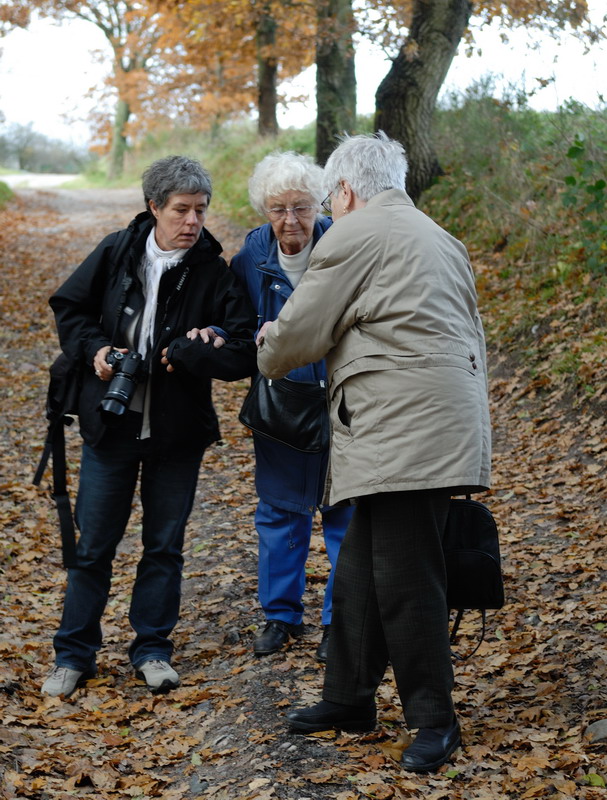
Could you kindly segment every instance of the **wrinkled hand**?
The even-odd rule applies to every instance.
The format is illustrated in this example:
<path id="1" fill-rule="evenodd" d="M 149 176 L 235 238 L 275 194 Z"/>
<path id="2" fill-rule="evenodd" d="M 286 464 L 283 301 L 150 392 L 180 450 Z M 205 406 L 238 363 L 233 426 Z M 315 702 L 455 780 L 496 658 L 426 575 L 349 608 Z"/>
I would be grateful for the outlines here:
<path id="1" fill-rule="evenodd" d="M 217 349 L 221 348 L 225 343 L 225 339 L 219 335 L 217 333 L 212 327 L 207 327 L 202 329 L 194 328 L 186 333 L 187 338 L 194 340 L 198 335 L 202 339 L 204 343 L 209 343 L 209 341 L 213 341 L 213 347 Z"/>
<path id="2" fill-rule="evenodd" d="M 256 338 L 256 345 L 259 347 L 263 342 L 267 331 L 269 327 L 272 323 L 272 321 L 267 321 L 261 327 Z"/>
<path id="3" fill-rule="evenodd" d="M 114 375 L 114 371 L 107 362 L 107 354 L 113 349 L 125 354 L 129 352 L 127 348 L 113 348 L 109 345 L 101 348 L 96 353 L 93 361 L 93 365 L 96 375 L 101 381 L 110 381 Z"/>

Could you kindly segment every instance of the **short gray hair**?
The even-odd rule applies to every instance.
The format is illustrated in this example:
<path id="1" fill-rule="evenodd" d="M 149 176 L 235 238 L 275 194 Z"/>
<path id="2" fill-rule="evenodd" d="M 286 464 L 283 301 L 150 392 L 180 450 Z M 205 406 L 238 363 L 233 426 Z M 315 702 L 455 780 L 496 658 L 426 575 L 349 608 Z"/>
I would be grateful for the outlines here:
<path id="1" fill-rule="evenodd" d="M 377 194 L 388 189 L 404 189 L 408 166 L 406 155 L 402 143 L 389 139 L 381 129 L 376 134 L 341 137 L 341 142 L 327 160 L 324 171 L 326 193 L 334 192 L 341 180 L 347 180 L 358 197 L 365 202 Z"/>
<path id="2" fill-rule="evenodd" d="M 260 216 L 264 216 L 267 210 L 266 205 L 268 198 L 279 195 L 288 190 L 298 190 L 309 194 L 320 208 L 321 203 L 325 196 L 323 185 L 323 171 L 310 156 L 289 151 L 281 152 L 275 151 L 262 159 L 257 165 L 249 181 L 249 196 L 251 205 Z"/>
<path id="3" fill-rule="evenodd" d="M 150 201 L 154 202 L 157 208 L 163 209 L 172 194 L 192 194 L 203 193 L 207 195 L 209 203 L 212 195 L 212 183 L 210 175 L 206 169 L 196 160 L 183 156 L 172 155 L 158 160 L 151 164 L 144 172 L 142 178 L 142 186 L 146 208 L 150 212 Z"/>

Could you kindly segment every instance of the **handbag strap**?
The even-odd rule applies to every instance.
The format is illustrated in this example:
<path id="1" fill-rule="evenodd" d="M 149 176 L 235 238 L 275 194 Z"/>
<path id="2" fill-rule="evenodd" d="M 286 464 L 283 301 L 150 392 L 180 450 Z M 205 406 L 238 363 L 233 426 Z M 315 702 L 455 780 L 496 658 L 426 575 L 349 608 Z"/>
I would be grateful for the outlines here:
<path id="1" fill-rule="evenodd" d="M 272 281 L 277 279 L 265 272 L 262 272 L 262 286 L 259 299 L 258 308 L 258 326 L 260 327 L 268 320 L 269 316 L 268 309 L 270 293 L 270 285 Z"/>
<path id="2" fill-rule="evenodd" d="M 459 661 L 464 661 L 475 654 L 484 640 L 486 627 L 486 613 L 485 609 L 479 609 L 481 615 L 482 625 L 479 639 L 476 645 L 472 651 L 464 655 L 456 653 L 452 647 L 451 653 L 454 658 Z M 455 618 L 449 640 L 452 645 L 454 642 L 463 617 L 464 609 L 458 609 Z"/>
<path id="3" fill-rule="evenodd" d="M 66 481 L 66 473 L 67 467 L 66 462 L 64 428 L 62 419 L 57 428 L 53 441 L 53 477 L 54 483 L 52 496 L 55 502 L 60 522 L 63 562 L 65 568 L 77 567 L 75 526 Z"/>

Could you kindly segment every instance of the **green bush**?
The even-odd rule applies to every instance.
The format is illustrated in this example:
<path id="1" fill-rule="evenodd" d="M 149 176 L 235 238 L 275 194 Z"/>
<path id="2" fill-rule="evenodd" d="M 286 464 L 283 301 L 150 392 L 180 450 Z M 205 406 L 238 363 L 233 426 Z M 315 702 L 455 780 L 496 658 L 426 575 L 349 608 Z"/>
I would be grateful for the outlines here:
<path id="1" fill-rule="evenodd" d="M 571 243 L 569 248 L 575 250 L 582 247 L 587 265 L 592 272 L 605 274 L 607 266 L 607 219 L 605 215 L 607 196 L 604 165 L 594 160 L 588 148 L 583 136 L 578 136 L 567 152 L 567 156 L 571 161 L 575 174 L 565 177 L 566 190 L 562 196 L 563 205 L 578 215 L 581 238 L 580 242 Z"/>
<path id="2" fill-rule="evenodd" d="M 485 79 L 463 93 L 451 95 L 437 111 L 435 119 L 435 147 L 445 174 L 422 196 L 420 206 L 475 250 L 503 252 L 511 260 L 540 273 L 562 259 L 576 260 L 580 250 L 595 262 L 603 254 L 600 243 L 605 241 L 605 227 L 584 225 L 582 243 L 579 236 L 580 219 L 587 210 L 598 214 L 602 190 L 595 182 L 605 175 L 606 163 L 607 113 L 606 109 L 594 111 L 572 100 L 555 112 L 539 112 L 528 108 L 526 98 L 512 89 L 499 100 L 492 96 L 493 84 Z M 578 139 L 586 143 L 585 161 L 592 161 L 592 177 L 575 173 L 576 185 L 572 186 L 570 147 Z M 563 206 L 563 195 L 568 192 L 569 206 Z M 578 219 L 571 211 L 575 205 Z"/>
<path id="3" fill-rule="evenodd" d="M 0 181 L 0 209 L 4 208 L 11 199 L 13 197 L 13 193 L 9 186 L 5 182 Z"/>

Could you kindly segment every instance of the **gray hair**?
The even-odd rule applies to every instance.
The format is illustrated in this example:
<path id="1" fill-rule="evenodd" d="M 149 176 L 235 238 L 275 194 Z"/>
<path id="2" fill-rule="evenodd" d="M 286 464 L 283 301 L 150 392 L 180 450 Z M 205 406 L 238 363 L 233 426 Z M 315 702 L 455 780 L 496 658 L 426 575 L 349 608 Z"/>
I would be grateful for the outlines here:
<path id="1" fill-rule="evenodd" d="M 323 185 L 323 171 L 310 156 L 296 153 L 292 151 L 281 152 L 275 151 L 262 159 L 257 165 L 249 181 L 249 196 L 251 205 L 260 216 L 264 216 L 267 210 L 266 205 L 268 198 L 279 195 L 288 190 L 298 190 L 309 194 L 317 204 L 319 208 L 325 196 Z"/>
<path id="2" fill-rule="evenodd" d="M 388 138 L 384 132 L 380 130 L 376 134 L 341 137 L 341 142 L 327 160 L 324 171 L 326 193 L 334 192 L 341 180 L 347 180 L 358 197 L 365 202 L 377 194 L 388 189 L 404 189 L 408 166 L 406 155 L 403 147 L 400 142 Z"/>
<path id="3" fill-rule="evenodd" d="M 206 169 L 196 160 L 183 156 L 172 155 L 158 160 L 151 164 L 144 172 L 142 178 L 142 186 L 146 208 L 150 212 L 150 201 L 154 202 L 157 208 L 163 209 L 172 194 L 192 194 L 203 193 L 207 195 L 209 203 L 212 195 L 212 183 L 210 175 Z"/>

